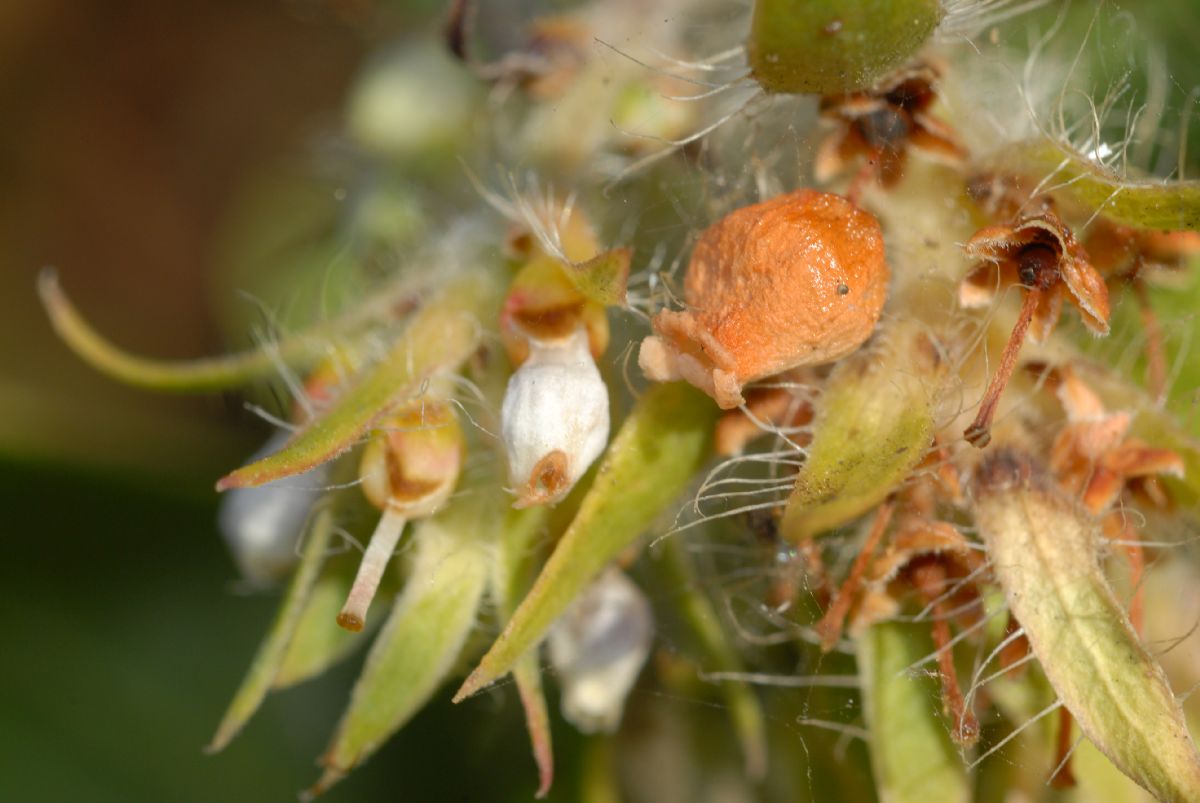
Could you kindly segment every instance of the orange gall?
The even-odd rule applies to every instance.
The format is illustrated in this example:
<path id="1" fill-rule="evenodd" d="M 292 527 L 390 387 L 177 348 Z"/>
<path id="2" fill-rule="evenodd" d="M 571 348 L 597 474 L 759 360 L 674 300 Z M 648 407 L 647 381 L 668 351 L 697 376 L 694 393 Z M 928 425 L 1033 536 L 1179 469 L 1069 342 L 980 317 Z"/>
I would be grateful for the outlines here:
<path id="1" fill-rule="evenodd" d="M 683 379 L 700 388 L 726 409 L 743 404 L 742 388 L 748 383 L 800 366 L 832 362 L 858 349 L 874 331 L 886 300 L 889 275 L 880 225 L 874 216 L 840 196 L 811 190 L 800 190 L 734 211 L 704 231 L 693 252 L 685 281 L 686 311 L 660 311 L 652 321 L 656 334 L 643 341 L 638 361 L 648 378 L 659 381 Z"/>

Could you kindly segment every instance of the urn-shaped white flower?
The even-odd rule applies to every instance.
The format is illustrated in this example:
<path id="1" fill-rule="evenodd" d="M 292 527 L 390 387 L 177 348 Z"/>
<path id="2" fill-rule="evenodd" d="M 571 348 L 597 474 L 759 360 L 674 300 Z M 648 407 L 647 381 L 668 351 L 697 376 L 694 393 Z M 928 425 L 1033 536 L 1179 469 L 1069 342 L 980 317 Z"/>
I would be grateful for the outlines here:
<path id="1" fill-rule="evenodd" d="M 298 560 L 297 546 L 301 539 L 305 523 L 314 504 L 328 485 L 328 465 L 323 465 L 302 474 L 254 487 L 232 489 L 223 496 L 218 515 L 218 526 L 245 581 L 255 587 L 268 587 L 285 577 Z M 274 453 L 283 447 L 291 437 L 291 433 L 281 430 L 271 437 L 264 446 L 251 457 L 253 461 Z"/>
<path id="2" fill-rule="evenodd" d="M 564 497 L 604 449 L 609 433 L 609 407 L 608 392 L 590 352 L 586 332 L 580 328 L 567 338 L 547 340 L 530 339 L 530 356 L 510 378 L 502 405 L 502 435 L 507 449 L 510 480 L 517 496 L 516 507 L 555 503 Z"/>
<path id="3" fill-rule="evenodd" d="M 549 632 L 548 645 L 551 663 L 560 674 L 563 716 L 582 732 L 614 732 L 620 723 L 625 702 L 651 650 L 654 628 L 652 608 L 644 593 L 617 568 L 609 568 L 583 592 Z"/>

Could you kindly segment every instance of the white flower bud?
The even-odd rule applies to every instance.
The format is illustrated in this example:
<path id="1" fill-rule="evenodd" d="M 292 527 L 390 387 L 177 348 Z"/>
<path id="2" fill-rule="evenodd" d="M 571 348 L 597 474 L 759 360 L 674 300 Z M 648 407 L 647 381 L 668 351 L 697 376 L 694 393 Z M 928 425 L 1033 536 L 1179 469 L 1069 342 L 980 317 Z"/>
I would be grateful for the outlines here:
<path id="1" fill-rule="evenodd" d="M 256 487 L 232 489 L 223 495 L 218 513 L 218 526 L 244 579 L 257 588 L 269 586 L 281 579 L 297 560 L 296 546 L 300 539 L 305 522 L 313 505 L 328 482 L 327 465 L 321 465 L 305 473 Z M 280 450 L 292 434 L 280 430 L 250 460 L 254 461 Z"/>
<path id="2" fill-rule="evenodd" d="M 625 701 L 650 652 L 654 629 L 651 606 L 642 591 L 617 568 L 609 568 L 581 595 L 555 624 L 548 636 L 549 657 L 560 676 L 563 716 L 581 732 L 615 732 L 620 722 Z"/>
<path id="3" fill-rule="evenodd" d="M 510 378 L 502 405 L 502 433 L 508 455 L 510 480 L 518 497 L 515 507 L 524 507 L 558 502 L 565 496 L 604 449 L 609 435 L 608 393 L 590 353 L 586 332 L 580 327 L 568 338 L 541 341 L 530 337 L 530 356 Z"/>

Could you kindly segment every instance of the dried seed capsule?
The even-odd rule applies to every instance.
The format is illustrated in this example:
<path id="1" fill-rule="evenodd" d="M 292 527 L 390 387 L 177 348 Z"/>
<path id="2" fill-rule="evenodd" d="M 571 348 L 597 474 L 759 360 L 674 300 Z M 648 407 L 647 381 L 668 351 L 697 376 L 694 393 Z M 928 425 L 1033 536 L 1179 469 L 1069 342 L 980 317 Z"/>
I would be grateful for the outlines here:
<path id="1" fill-rule="evenodd" d="M 654 630 L 651 606 L 642 591 L 618 569 L 610 568 L 585 590 L 549 633 L 548 644 L 551 663 L 559 673 L 563 692 L 562 706 L 564 717 L 584 733 L 615 731 L 620 722 L 625 700 L 649 654 Z"/>
<path id="2" fill-rule="evenodd" d="M 516 507 L 555 503 L 564 497 L 604 449 L 609 434 L 609 411 L 607 390 L 589 350 L 587 336 L 581 327 L 566 338 L 555 340 L 529 339 L 530 356 L 509 380 L 502 406 L 502 433 L 508 455 L 510 480 L 517 495 Z"/>
<path id="3" fill-rule="evenodd" d="M 686 380 L 712 396 L 723 409 L 742 405 L 744 384 L 796 367 L 832 362 L 856 350 L 873 332 L 886 300 L 889 273 L 879 221 L 841 196 L 804 189 L 734 211 L 705 231 L 693 251 L 685 283 L 686 311 L 660 311 L 652 322 L 657 335 L 644 339 L 638 361 L 647 377 L 657 381 Z"/>

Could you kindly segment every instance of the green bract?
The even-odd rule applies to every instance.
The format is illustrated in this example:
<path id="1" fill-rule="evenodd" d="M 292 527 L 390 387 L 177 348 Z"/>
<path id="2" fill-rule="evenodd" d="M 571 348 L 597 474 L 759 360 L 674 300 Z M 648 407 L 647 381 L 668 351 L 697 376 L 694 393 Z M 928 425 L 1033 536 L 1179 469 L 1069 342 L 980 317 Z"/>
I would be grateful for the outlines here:
<path id="1" fill-rule="evenodd" d="M 1088 514 L 1057 490 L 1026 456 L 1010 451 L 999 451 L 982 464 L 975 483 L 977 522 L 1010 607 L 1051 683 L 1088 738 L 1124 772 L 1161 800 L 1183 801 L 1200 799 L 1200 756 L 1185 723 L 1181 707 L 1160 666 L 1137 637 L 1099 566 L 1100 533 Z"/>

